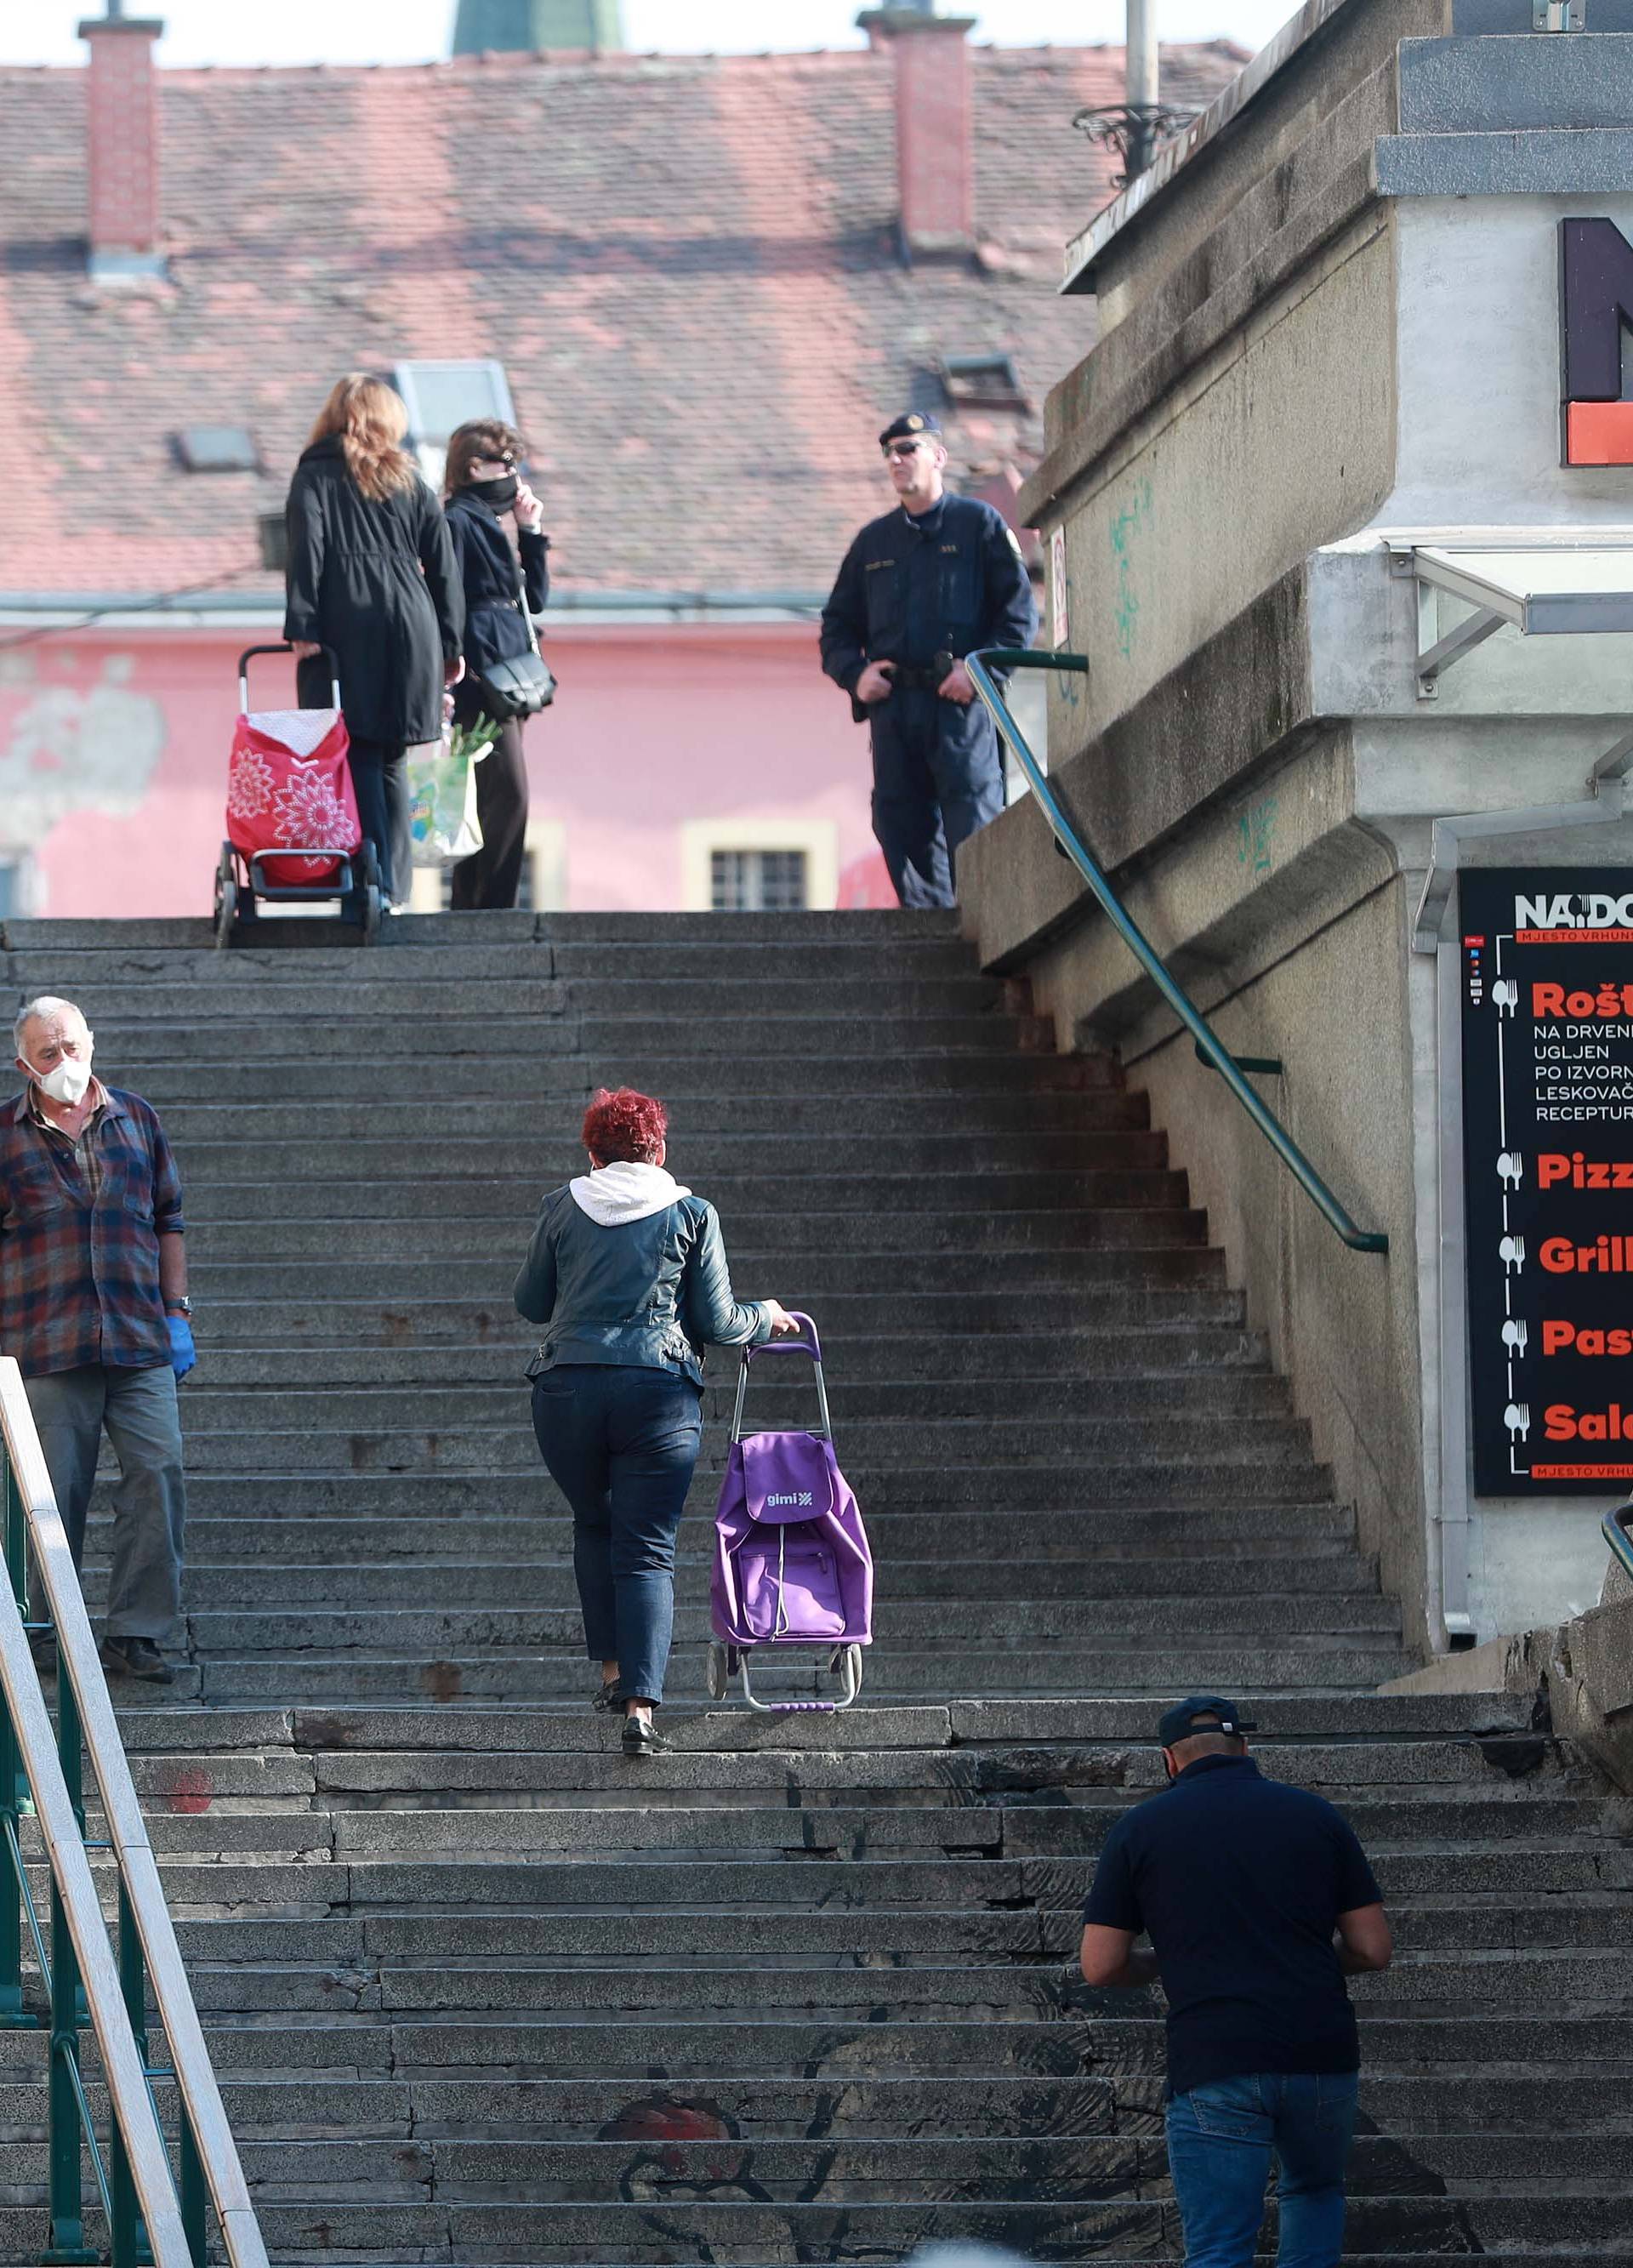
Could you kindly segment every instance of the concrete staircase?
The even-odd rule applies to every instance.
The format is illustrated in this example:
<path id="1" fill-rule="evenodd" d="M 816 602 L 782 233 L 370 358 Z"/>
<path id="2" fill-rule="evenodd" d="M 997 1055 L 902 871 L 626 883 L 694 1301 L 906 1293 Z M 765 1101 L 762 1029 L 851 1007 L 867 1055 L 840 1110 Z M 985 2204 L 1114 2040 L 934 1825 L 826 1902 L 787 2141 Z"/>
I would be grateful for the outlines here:
<path id="1" fill-rule="evenodd" d="M 213 954 L 204 923 L 10 925 L 11 988 L 77 997 L 98 1031 L 100 1067 L 163 1109 L 186 1174 L 202 1366 L 184 1393 L 192 1481 L 187 1673 L 171 1696 L 121 1695 L 136 1766 L 270 2243 L 287 2260 L 784 2263 L 898 2257 L 926 2236 L 982 2235 L 1051 2258 L 1162 2259 L 1180 2249 L 1161 2158 L 1159 2007 L 1148 1998 L 1089 1994 L 1070 1974 L 1078 1907 L 1110 1819 L 1158 1783 L 1149 1697 L 1212 1683 L 1256 1700 L 1272 1769 L 1345 1803 L 1397 1910 L 1405 1958 L 1361 1986 L 1369 2063 L 1350 2250 L 1360 2259 L 1447 2250 L 1629 2257 L 1633 2169 L 1615 2075 L 1633 2053 L 1624 1951 L 1633 1869 L 1600 1791 L 1502 1701 L 1380 1697 L 1367 1690 L 1403 1666 L 1399 1629 L 1144 1107 L 1104 1064 L 1060 1058 L 938 915 L 781 917 L 488 916 L 405 920 L 364 954 L 291 922 L 256 951 Z M 707 1548 L 732 1367 L 719 1360 L 681 1577 L 671 1756 L 630 1765 L 586 1704 L 563 1510 L 536 1460 L 510 1285 L 541 1191 L 577 1168 L 575 1130 L 590 1088 L 626 1079 L 671 1102 L 674 1167 L 721 1207 L 739 1290 L 812 1307 L 824 1328 L 839 1450 L 870 1521 L 881 1598 L 863 1705 L 840 1717 L 766 1719 L 702 1703 Z M 42 2043 L 0 2034 L 0 2261 L 34 2257 L 40 2240 Z M 793 1363 L 755 1389 L 760 1421 L 800 1423 L 811 1403 Z M 815 1674 L 784 1668 L 767 1685 L 808 1699 Z"/>

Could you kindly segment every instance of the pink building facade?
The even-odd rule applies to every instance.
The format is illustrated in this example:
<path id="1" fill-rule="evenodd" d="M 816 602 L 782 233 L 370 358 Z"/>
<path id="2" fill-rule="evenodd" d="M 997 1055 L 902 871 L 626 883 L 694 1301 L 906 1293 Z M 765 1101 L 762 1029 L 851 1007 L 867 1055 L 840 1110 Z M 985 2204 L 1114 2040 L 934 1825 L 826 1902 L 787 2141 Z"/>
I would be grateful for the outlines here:
<path id="1" fill-rule="evenodd" d="M 811 622 L 680 624 L 572 622 L 549 634 L 548 652 L 561 684 L 557 705 L 526 728 L 532 799 L 526 895 L 537 909 L 707 909 L 721 890 L 755 892 L 767 853 L 799 856 L 809 905 L 894 903 L 870 831 L 868 736 L 819 670 Z M 226 766 L 238 701 L 237 657 L 243 647 L 278 637 L 271 615 L 199 628 L 36 634 L 8 649 L 0 626 L 0 910 L 55 917 L 207 915 L 224 828 Z M 289 698 L 289 664 L 264 659 L 252 665 L 252 703 L 272 707 Z M 437 871 L 420 870 L 415 902 L 429 909 L 440 901 Z"/>

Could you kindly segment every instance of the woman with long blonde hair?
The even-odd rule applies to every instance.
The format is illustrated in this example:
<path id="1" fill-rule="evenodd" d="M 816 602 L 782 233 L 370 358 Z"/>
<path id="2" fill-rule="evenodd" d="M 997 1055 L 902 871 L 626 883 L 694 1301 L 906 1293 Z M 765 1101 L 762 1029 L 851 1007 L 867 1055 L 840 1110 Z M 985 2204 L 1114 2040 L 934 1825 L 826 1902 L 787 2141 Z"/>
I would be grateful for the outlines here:
<path id="1" fill-rule="evenodd" d="M 304 705 L 327 705 L 329 695 L 324 646 L 335 655 L 362 832 L 375 842 L 385 895 L 397 905 L 406 902 L 412 882 L 405 751 L 440 736 L 444 688 L 463 676 L 464 595 L 440 505 L 404 446 L 408 412 L 395 390 L 379 377 L 354 372 L 333 387 L 293 476 L 286 508 L 288 547 L 284 637 L 301 659 L 301 698 Z"/>

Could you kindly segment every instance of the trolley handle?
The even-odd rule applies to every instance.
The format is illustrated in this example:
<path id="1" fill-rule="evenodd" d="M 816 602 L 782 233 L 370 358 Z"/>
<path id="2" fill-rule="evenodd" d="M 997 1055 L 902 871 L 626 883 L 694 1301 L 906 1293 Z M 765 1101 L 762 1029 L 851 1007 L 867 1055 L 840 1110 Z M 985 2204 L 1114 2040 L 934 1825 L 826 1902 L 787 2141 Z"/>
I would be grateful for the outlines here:
<path id="1" fill-rule="evenodd" d="M 810 1338 L 788 1338 L 741 1347 L 731 1437 L 733 1445 L 741 1439 L 744 1409 L 753 1357 L 770 1351 L 802 1351 L 811 1356 L 820 1422 L 815 1430 L 821 1438 L 833 1439 L 819 1337 L 813 1318 L 799 1311 L 790 1311 L 795 1320 L 805 1327 Z"/>
<path id="2" fill-rule="evenodd" d="M 769 1340 L 743 1347 L 742 1353 L 746 1364 L 755 1356 L 768 1353 L 797 1351 L 807 1353 L 819 1366 L 821 1361 L 821 1349 L 817 1328 L 812 1317 L 803 1311 L 788 1311 L 792 1320 L 805 1327 L 805 1336 Z"/>
<path id="3" fill-rule="evenodd" d="M 239 654 L 238 664 L 240 713 L 248 714 L 247 664 L 257 656 L 286 655 L 294 652 L 291 644 L 286 643 L 254 645 Z M 338 671 L 338 657 L 332 648 L 324 644 L 319 650 L 329 666 L 331 674 L 332 706 L 338 710 L 342 706 Z"/>

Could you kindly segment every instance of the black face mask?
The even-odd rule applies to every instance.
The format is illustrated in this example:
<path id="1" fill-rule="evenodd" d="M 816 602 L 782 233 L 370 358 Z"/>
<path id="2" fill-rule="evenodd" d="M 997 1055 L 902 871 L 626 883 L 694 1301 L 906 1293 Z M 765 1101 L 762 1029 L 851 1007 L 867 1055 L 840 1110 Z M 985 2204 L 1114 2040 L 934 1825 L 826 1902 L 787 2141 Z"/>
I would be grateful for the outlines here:
<path id="1" fill-rule="evenodd" d="M 512 473 L 501 478 L 469 482 L 470 492 L 497 511 L 503 511 L 514 504 L 519 492 L 519 482 L 517 475 Z"/>

